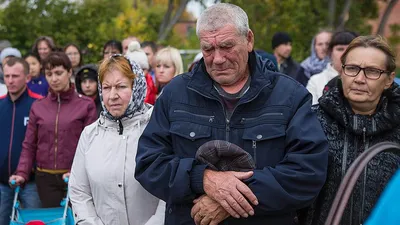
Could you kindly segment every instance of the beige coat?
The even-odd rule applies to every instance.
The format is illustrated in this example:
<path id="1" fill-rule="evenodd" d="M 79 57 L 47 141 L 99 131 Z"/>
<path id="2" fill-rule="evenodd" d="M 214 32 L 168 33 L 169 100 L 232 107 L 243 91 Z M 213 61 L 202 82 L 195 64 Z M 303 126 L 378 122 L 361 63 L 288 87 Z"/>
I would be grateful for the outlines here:
<path id="1" fill-rule="evenodd" d="M 84 225 L 148 225 L 153 224 L 162 225 L 164 221 L 165 203 L 150 194 L 138 183 L 134 177 L 134 172 L 136 164 L 135 159 L 137 150 L 138 140 L 149 120 L 152 112 L 152 107 L 148 106 L 146 112 L 135 114 L 133 118 L 123 120 L 123 134 L 119 136 L 118 129 L 118 124 L 101 116 L 96 122 L 86 127 L 81 135 L 72 167 L 69 185 L 69 194 L 77 224 Z M 156 214 L 157 205 L 159 207 Z"/>

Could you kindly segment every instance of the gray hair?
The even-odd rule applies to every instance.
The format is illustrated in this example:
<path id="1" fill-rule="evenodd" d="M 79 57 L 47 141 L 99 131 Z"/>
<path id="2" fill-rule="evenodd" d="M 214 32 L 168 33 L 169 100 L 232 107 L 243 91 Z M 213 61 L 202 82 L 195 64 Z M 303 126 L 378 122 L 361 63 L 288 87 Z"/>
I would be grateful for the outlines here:
<path id="1" fill-rule="evenodd" d="M 200 17 L 197 21 L 196 28 L 196 33 L 199 38 L 199 32 L 203 30 L 210 31 L 214 31 L 219 29 L 229 24 L 233 25 L 237 28 L 239 35 L 246 36 L 249 30 L 249 26 L 248 17 L 245 11 L 241 8 L 235 5 L 227 3 L 220 3 L 212 6 L 208 8 L 202 13 Z"/>

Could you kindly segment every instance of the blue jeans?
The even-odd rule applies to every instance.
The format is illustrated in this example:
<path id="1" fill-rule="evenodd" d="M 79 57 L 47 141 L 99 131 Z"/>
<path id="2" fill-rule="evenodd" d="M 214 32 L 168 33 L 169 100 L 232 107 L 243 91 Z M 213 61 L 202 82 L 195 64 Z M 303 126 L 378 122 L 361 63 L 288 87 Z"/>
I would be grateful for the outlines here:
<path id="1" fill-rule="evenodd" d="M 12 211 L 14 195 L 15 194 L 14 189 L 10 188 L 8 185 L 0 184 L 0 225 L 8 225 L 10 222 L 10 218 Z M 19 195 L 19 200 L 24 208 L 41 208 L 41 203 L 37 191 L 36 184 L 31 182 L 26 184 L 23 189 L 20 190 Z"/>

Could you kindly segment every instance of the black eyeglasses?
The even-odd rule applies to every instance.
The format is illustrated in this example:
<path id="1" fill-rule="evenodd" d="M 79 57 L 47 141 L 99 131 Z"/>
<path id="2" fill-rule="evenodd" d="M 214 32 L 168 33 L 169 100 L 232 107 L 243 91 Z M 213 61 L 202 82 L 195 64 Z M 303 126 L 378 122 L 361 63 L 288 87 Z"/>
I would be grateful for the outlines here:
<path id="1" fill-rule="evenodd" d="M 379 79 L 382 74 L 385 73 L 390 73 L 390 71 L 385 71 L 380 69 L 369 67 L 362 68 L 362 67 L 355 65 L 342 65 L 343 71 L 345 75 L 352 77 L 356 77 L 362 69 L 367 79 L 375 80 Z"/>

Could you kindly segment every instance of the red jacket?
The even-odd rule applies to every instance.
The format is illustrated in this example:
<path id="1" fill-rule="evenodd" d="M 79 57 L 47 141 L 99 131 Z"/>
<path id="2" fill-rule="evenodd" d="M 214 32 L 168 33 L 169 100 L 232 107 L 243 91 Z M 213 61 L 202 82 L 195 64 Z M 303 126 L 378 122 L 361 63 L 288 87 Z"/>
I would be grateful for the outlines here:
<path id="1" fill-rule="evenodd" d="M 45 98 L 35 101 L 32 105 L 29 117 L 28 127 L 27 128 L 20 158 L 16 174 L 28 179 L 30 172 L 33 168 L 33 164 L 36 159 L 36 166 L 41 169 L 58 170 L 70 170 L 80 135 L 84 127 L 94 122 L 97 118 L 96 107 L 92 99 L 76 93 L 73 84 L 67 92 L 56 94 L 50 90 L 49 95 Z"/>
<path id="2" fill-rule="evenodd" d="M 147 86 L 147 91 L 146 96 L 144 101 L 147 103 L 154 105 L 156 100 L 157 94 L 157 89 L 149 72 L 145 75 Z"/>

